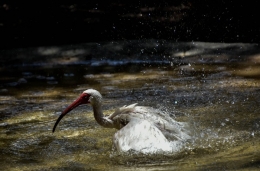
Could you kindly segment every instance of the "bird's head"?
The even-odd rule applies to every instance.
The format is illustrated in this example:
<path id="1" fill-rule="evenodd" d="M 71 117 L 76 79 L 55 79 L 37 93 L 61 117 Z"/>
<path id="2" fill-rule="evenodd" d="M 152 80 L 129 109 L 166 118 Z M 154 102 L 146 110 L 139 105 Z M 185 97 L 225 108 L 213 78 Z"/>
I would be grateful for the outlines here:
<path id="1" fill-rule="evenodd" d="M 56 127 L 62 118 L 68 113 L 72 110 L 80 105 L 85 104 L 91 104 L 92 106 L 97 104 L 101 104 L 102 97 L 100 93 L 96 90 L 92 89 L 87 89 L 89 90 L 84 91 L 76 100 L 63 111 L 57 120 L 53 128 L 52 132 L 54 132 L 56 128 Z"/>
<path id="2" fill-rule="evenodd" d="M 88 102 L 89 103 L 93 106 L 94 105 L 101 104 L 102 102 L 102 96 L 97 90 L 91 89 L 89 89 L 85 91 L 81 94 L 85 94 L 89 95 Z"/>

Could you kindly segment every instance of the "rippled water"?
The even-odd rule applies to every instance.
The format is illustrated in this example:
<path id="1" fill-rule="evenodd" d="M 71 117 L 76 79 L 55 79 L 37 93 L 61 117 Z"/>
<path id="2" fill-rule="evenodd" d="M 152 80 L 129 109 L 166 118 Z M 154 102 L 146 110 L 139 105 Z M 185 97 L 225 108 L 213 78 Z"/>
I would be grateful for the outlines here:
<path id="1" fill-rule="evenodd" d="M 126 61 L 107 63 L 114 60 L 87 60 L 83 63 L 53 65 L 49 66 L 45 64 L 35 65 L 1 67 L 0 111 L 1 115 L 0 120 L 0 150 L 1 154 L 0 159 L 1 167 L 5 170 L 131 170 L 247 170 L 258 170 L 260 166 L 260 116 L 260 69 L 256 55 L 247 60 L 233 62 L 216 62 L 226 57 L 224 53 L 221 55 L 215 55 L 216 60 L 208 62 L 198 62 L 198 58 L 180 58 L 181 62 L 163 60 L 157 61 L 134 62 Z M 116 152 L 112 147 L 112 137 L 116 130 L 103 128 L 95 122 L 90 106 L 81 106 L 66 116 L 62 121 L 54 134 L 51 131 L 55 121 L 63 109 L 68 105 L 83 91 L 89 88 L 94 88 L 100 91 L 104 98 L 104 112 L 109 115 L 115 108 L 128 104 L 137 103 L 144 105 L 154 106 L 170 114 L 175 120 L 189 122 L 193 131 L 193 138 L 179 153 L 159 155 L 144 155 L 131 153 L 123 154 Z M 42 51 L 48 53 L 54 51 Z M 232 53 L 232 49 L 227 54 Z"/>

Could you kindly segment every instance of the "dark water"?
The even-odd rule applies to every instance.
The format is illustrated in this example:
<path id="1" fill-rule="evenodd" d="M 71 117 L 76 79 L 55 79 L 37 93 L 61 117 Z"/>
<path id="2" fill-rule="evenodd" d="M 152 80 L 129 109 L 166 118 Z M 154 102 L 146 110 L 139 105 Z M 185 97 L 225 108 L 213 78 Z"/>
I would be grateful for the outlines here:
<path id="1" fill-rule="evenodd" d="M 256 45 L 246 44 L 179 43 L 152 41 L 146 42 L 123 42 L 81 45 L 76 45 L 65 47 L 41 47 L 34 49 L 19 49 L 15 51 L 1 51 L 2 56 L 8 59 L 8 54 L 12 57 L 1 66 L 0 111 L 0 144 L 0 159 L 1 167 L 5 170 L 164 170 L 258 170 L 260 166 L 260 141 L 259 137 L 260 121 L 259 113 L 260 95 L 260 56 Z M 89 106 L 82 106 L 65 117 L 60 124 L 54 135 L 51 131 L 54 123 L 62 110 L 69 104 L 83 91 L 89 88 L 94 88 L 100 91 L 104 98 L 104 112 L 109 115 L 115 108 L 128 104 L 137 103 L 144 105 L 154 106 L 170 114 L 175 120 L 188 122 L 193 130 L 193 139 L 185 145 L 183 149 L 176 153 L 160 155 L 122 154 L 116 152 L 112 147 L 112 137 L 116 130 L 103 128 L 96 123 Z"/>

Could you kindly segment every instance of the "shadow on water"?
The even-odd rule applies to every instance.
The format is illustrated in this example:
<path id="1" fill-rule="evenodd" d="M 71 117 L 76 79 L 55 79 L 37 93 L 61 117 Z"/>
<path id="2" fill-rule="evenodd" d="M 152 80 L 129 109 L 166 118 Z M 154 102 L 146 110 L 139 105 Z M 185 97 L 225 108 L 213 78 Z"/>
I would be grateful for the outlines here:
<path id="1" fill-rule="evenodd" d="M 260 157 L 259 130 L 260 125 L 259 110 L 260 97 L 259 90 L 260 85 L 259 54 L 258 45 L 250 44 L 232 44 L 193 42 L 187 43 L 177 43 L 153 40 L 147 41 L 112 42 L 87 44 L 58 47 L 44 47 L 1 51 L 1 59 L 6 60 L 1 66 L 0 71 L 1 78 L 0 91 L 0 135 L 1 167 L 8 170 L 139 170 L 258 170 Z M 53 125 L 61 111 L 69 104 L 83 91 L 89 88 L 94 88 L 100 91 L 104 98 L 104 114 L 109 114 L 117 107 L 137 102 L 141 105 L 148 105 L 162 110 L 178 121 L 189 122 L 192 132 L 193 139 L 185 144 L 184 148 L 175 154 L 145 155 L 132 153 L 122 154 L 115 151 L 112 147 L 112 137 L 116 130 L 103 128 L 96 123 L 89 107 L 81 106 L 76 110 L 71 112 L 60 124 L 55 135 L 51 133 Z"/>

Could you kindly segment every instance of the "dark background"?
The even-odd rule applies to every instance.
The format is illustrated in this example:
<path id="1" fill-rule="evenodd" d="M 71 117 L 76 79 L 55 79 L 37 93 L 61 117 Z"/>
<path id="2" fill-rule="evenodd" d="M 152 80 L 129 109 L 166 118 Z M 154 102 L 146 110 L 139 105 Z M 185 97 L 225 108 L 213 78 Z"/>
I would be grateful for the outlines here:
<path id="1" fill-rule="evenodd" d="M 129 1 L 121 0 L 103 1 L 105 0 L 65 1 L 60 2 L 47 0 L 40 1 L 2 0 L 0 3 L 0 49 L 23 47 L 69 44 L 98 41 L 124 40 L 135 39 L 162 39 L 180 41 L 195 41 L 218 42 L 238 42 L 259 43 L 259 7 L 255 1 L 242 1 L 244 2 L 219 0 L 217 1 L 195 0 L 169 0 L 163 1 L 153 0 L 147 1 L 135 0 Z"/>

